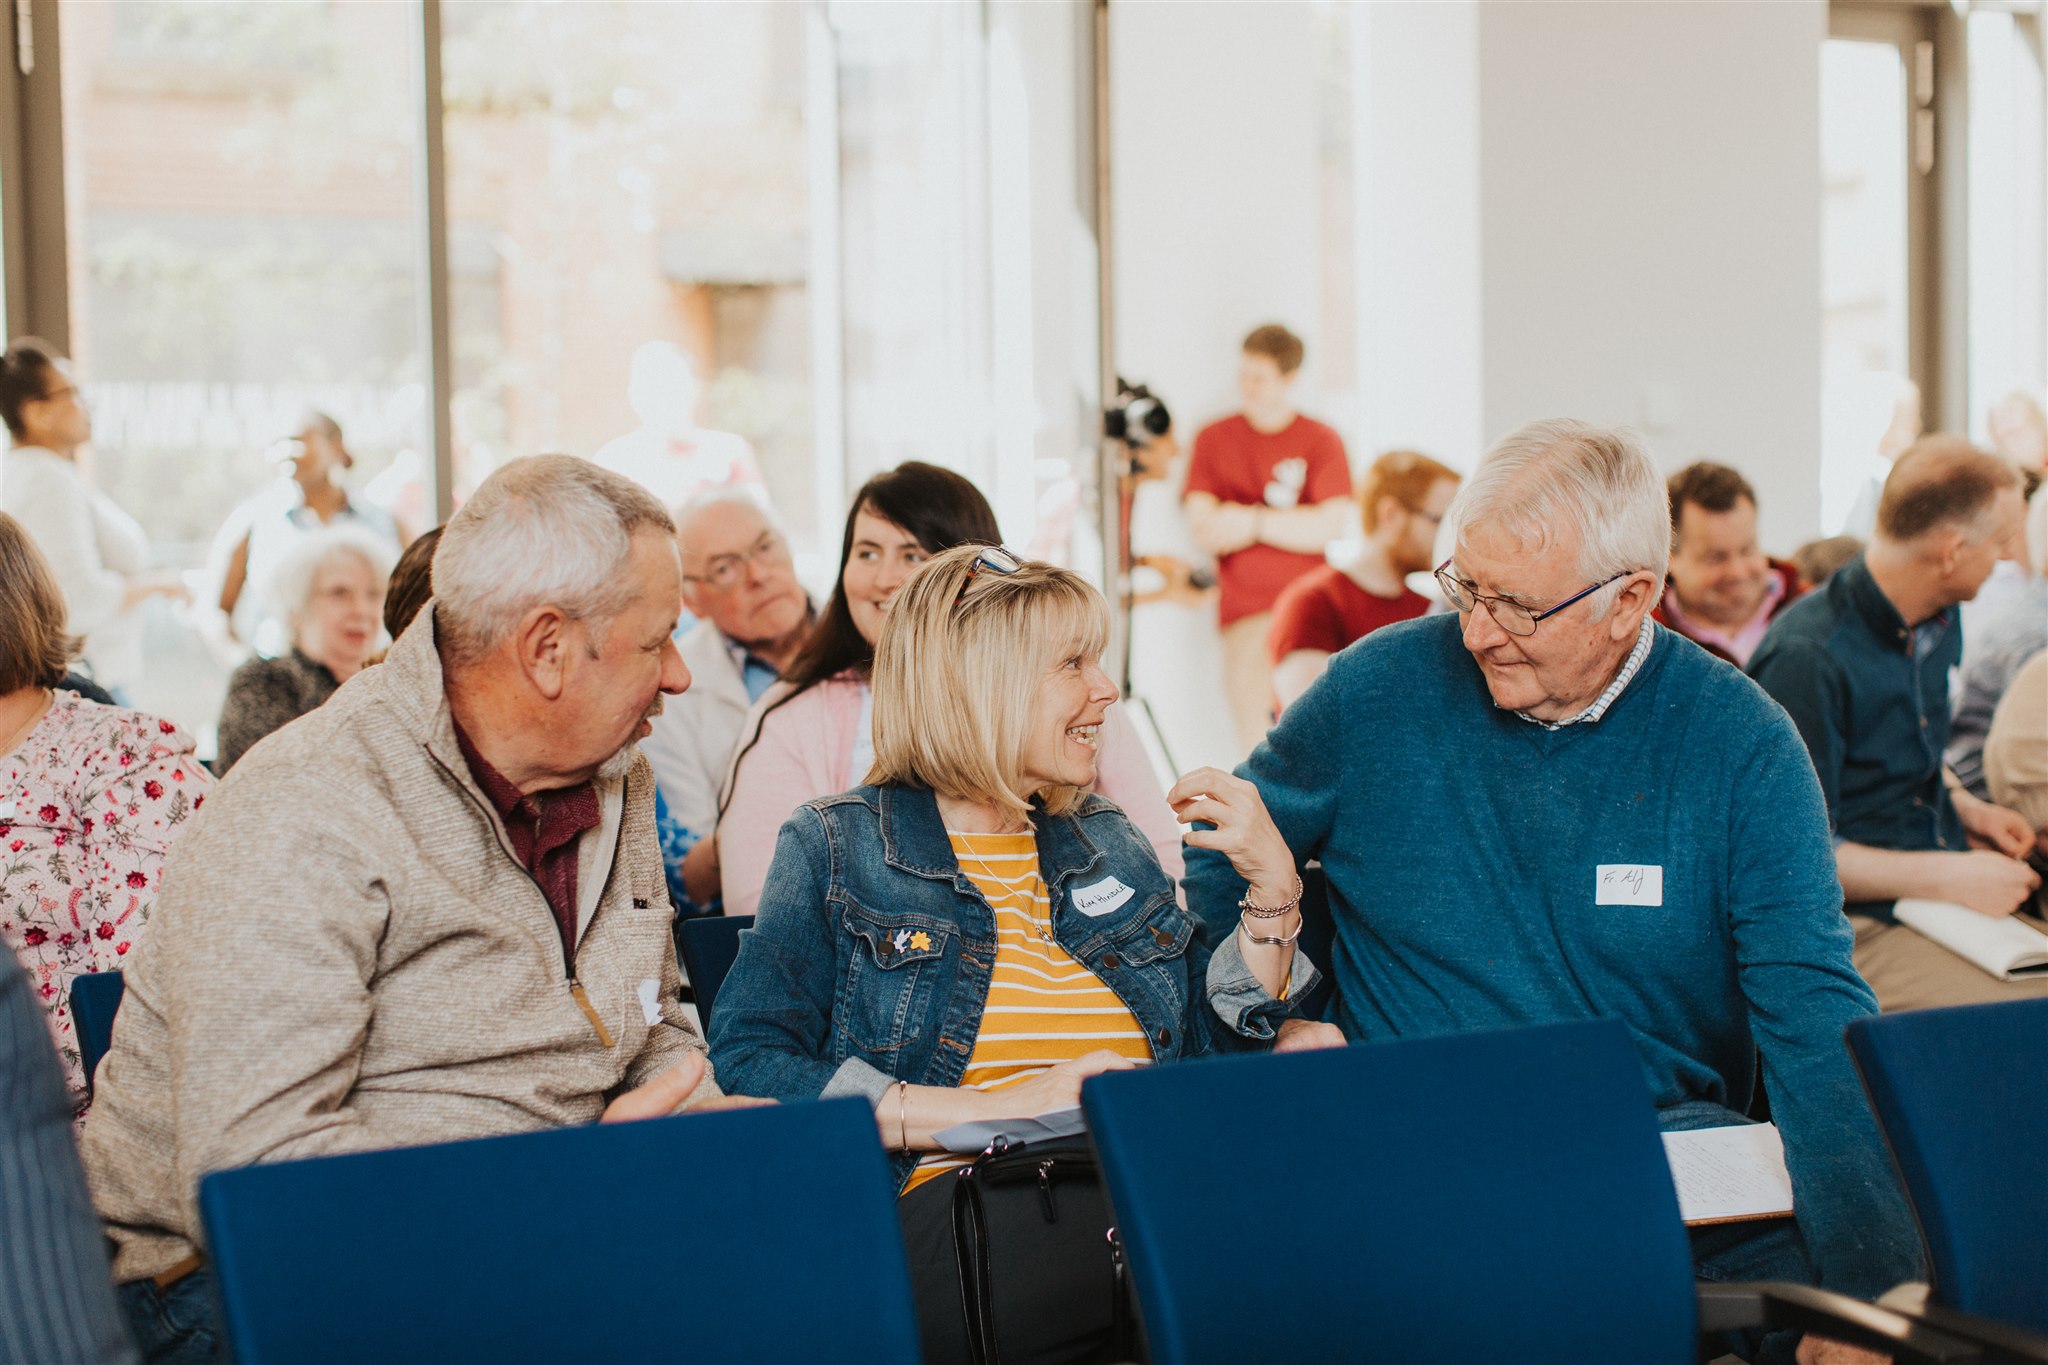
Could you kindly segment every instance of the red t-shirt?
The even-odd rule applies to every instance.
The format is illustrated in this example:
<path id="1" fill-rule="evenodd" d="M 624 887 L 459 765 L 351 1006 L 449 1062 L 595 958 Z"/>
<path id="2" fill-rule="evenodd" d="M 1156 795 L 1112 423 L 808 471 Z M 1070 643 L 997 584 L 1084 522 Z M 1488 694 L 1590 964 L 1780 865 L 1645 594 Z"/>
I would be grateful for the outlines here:
<path id="1" fill-rule="evenodd" d="M 1240 413 L 1205 426 L 1194 439 L 1185 492 L 1206 492 L 1222 502 L 1285 508 L 1310 505 L 1351 494 L 1351 473 L 1341 439 L 1333 428 L 1301 415 L 1279 433 L 1259 433 Z M 1222 556 L 1218 568 L 1221 624 L 1227 625 L 1240 618 L 1268 610 L 1286 585 L 1325 562 L 1321 554 L 1299 554 L 1262 543 Z"/>
<path id="2" fill-rule="evenodd" d="M 1285 589 L 1275 603 L 1267 640 L 1269 655 L 1275 666 L 1294 650 L 1318 650 L 1334 654 L 1382 626 L 1425 615 L 1430 600 L 1404 587 L 1398 597 L 1385 598 L 1368 591 L 1342 571 L 1326 564 L 1297 579 Z"/>

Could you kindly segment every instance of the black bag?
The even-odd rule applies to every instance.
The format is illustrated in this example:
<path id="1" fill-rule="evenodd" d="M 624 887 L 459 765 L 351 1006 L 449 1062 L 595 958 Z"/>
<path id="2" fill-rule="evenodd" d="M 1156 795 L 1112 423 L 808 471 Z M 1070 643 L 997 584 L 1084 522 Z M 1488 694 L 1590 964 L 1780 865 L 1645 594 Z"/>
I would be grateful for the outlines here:
<path id="1" fill-rule="evenodd" d="M 1116 1245 L 1112 1214 L 1093 1151 L 1082 1136 L 1028 1144 L 1002 1140 L 954 1177 L 953 1218 L 964 1313 L 976 1365 L 1093 1365 L 1133 1359 L 1135 1326 L 1120 1246 Z"/>

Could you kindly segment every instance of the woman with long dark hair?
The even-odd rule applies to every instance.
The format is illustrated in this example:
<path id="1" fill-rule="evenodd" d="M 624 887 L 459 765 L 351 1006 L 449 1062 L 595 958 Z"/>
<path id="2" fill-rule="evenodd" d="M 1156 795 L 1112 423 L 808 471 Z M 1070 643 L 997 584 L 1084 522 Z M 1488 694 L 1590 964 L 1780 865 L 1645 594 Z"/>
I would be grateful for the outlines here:
<path id="1" fill-rule="evenodd" d="M 999 544 L 997 521 L 985 498 L 969 480 L 952 471 L 918 461 L 869 478 L 855 496 L 845 525 L 839 578 L 811 636 L 782 679 L 759 700 L 742 735 L 717 832 L 724 909 L 727 914 L 753 914 L 783 822 L 804 802 L 847 790 L 864 781 L 873 763 L 869 675 L 882 622 L 900 587 L 926 559 L 960 544 Z M 1178 879 L 1182 869 L 1179 828 L 1134 731 L 1117 711 L 1102 732 L 1100 774 L 1094 790 L 1123 807 L 1152 845 L 1168 875 Z"/>

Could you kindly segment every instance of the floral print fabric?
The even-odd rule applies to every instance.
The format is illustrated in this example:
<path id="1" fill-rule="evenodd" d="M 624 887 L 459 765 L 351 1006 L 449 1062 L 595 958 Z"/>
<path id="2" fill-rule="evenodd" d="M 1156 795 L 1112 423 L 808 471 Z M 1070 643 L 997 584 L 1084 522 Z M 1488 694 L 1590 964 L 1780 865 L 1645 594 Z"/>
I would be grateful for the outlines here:
<path id="1" fill-rule="evenodd" d="M 13 751 L 0 756 L 0 935 L 26 966 L 49 1021 L 78 1113 L 85 1109 L 85 1076 L 68 1005 L 71 980 L 82 974 L 119 969 L 145 925 L 158 891 L 165 854 L 210 791 L 212 778 L 193 756 L 193 741 L 168 721 L 123 708 L 98 705 L 61 690 L 46 713 Z"/>

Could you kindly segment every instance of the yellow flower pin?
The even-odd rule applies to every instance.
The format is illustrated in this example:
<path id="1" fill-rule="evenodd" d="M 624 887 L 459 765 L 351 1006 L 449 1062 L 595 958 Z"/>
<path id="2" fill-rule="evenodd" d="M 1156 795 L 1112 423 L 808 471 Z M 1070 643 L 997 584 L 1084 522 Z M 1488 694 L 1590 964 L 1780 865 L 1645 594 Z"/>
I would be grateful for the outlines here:
<path id="1" fill-rule="evenodd" d="M 927 951 L 931 948 L 932 944 L 929 934 L 923 931 L 917 931 L 912 934 L 909 941 L 910 948 L 915 951 Z"/>

